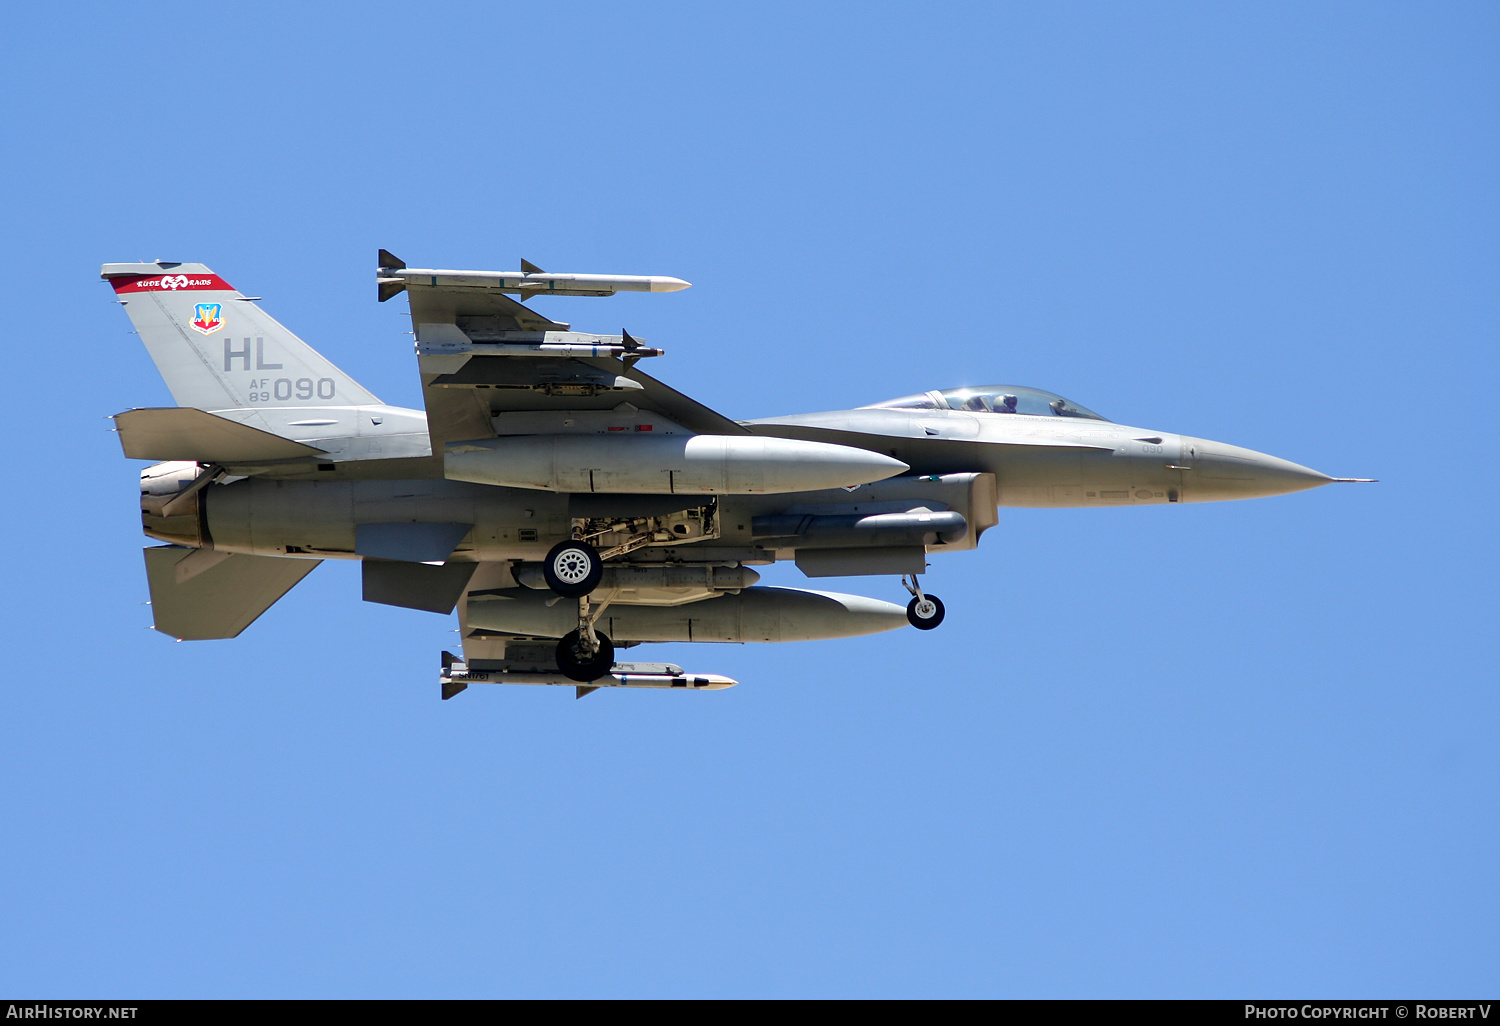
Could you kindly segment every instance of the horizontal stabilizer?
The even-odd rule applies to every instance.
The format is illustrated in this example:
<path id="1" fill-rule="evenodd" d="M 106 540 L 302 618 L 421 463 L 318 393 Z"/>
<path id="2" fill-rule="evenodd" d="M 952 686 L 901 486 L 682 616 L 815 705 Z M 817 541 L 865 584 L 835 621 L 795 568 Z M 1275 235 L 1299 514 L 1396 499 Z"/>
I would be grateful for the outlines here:
<path id="1" fill-rule="evenodd" d="M 206 551 L 176 546 L 144 548 L 155 629 L 183 641 L 234 638 L 319 565 L 320 560 L 230 554 L 215 562 L 201 556 Z M 178 574 L 178 566 L 193 559 L 195 572 Z"/>
<path id="2" fill-rule="evenodd" d="M 195 461 L 203 463 L 247 463 L 321 455 L 323 450 L 193 408 L 174 407 L 135 409 L 114 416 L 124 453 L 128 458 L 158 461 Z"/>

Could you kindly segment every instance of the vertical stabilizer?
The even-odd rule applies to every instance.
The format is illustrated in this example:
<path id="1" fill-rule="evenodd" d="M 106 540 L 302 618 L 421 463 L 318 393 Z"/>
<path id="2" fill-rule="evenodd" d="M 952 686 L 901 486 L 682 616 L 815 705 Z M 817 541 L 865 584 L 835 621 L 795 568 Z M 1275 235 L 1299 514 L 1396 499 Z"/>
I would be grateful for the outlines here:
<path id="1" fill-rule="evenodd" d="M 311 403 L 321 406 L 378 405 L 378 399 L 201 263 L 155 262 L 104 264 L 100 275 L 111 284 L 178 405 L 210 411 L 292 406 Z"/>

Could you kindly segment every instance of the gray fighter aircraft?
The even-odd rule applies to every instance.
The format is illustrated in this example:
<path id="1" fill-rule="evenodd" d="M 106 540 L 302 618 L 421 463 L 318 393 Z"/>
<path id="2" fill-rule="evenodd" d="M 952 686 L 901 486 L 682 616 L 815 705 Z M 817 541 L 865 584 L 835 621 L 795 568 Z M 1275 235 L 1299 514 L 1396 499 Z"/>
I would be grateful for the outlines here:
<path id="1" fill-rule="evenodd" d="M 662 354 L 633 336 L 578 333 L 524 305 L 534 295 L 605 296 L 624 291 L 671 292 L 690 286 L 677 278 L 547 273 L 525 261 L 513 272 L 413 269 L 382 249 L 377 273 L 379 301 L 408 294 L 426 412 L 385 405 L 201 263 L 106 263 L 102 269 L 179 406 L 128 410 L 114 418 L 126 457 L 154 461 L 140 476 L 144 533 L 168 545 L 144 549 L 156 629 L 178 639 L 234 638 L 326 558 L 361 560 L 364 600 L 459 616 L 463 658 L 443 653 L 441 683 L 445 700 L 474 682 L 572 685 L 580 697 L 603 686 L 716 690 L 736 681 L 667 664 L 615 662 L 615 650 L 647 642 L 801 641 L 939 626 L 944 606 L 920 584 L 930 554 L 974 549 L 1002 506 L 1123 506 L 1251 498 L 1298 491 L 1340 480 L 1272 456 L 1217 442 L 1117 424 L 1059 395 L 1011 385 L 935 390 L 850 410 L 739 422 L 727 418 L 640 371 L 639 361 Z M 889 574 L 911 594 L 907 605 L 827 591 L 760 586 L 754 567 L 791 559 L 808 578 Z"/>

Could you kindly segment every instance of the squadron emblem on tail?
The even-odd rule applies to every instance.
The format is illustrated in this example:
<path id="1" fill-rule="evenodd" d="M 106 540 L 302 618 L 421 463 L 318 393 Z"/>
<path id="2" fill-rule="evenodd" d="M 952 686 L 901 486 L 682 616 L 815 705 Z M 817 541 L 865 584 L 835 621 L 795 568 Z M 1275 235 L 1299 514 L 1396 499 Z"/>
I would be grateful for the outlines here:
<path id="1" fill-rule="evenodd" d="M 206 335 L 214 333 L 225 325 L 221 315 L 223 305 L 216 303 L 196 304 L 194 316 L 190 323 L 192 328 Z"/>

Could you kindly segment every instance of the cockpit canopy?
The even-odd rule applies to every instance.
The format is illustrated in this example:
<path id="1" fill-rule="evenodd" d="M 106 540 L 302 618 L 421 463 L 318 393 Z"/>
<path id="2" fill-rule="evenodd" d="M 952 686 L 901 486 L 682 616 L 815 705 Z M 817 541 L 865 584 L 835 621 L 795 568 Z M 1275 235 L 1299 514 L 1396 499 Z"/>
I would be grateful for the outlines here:
<path id="1" fill-rule="evenodd" d="M 1058 395 L 1036 389 L 1005 385 L 969 387 L 927 392 L 869 405 L 865 409 L 948 409 L 969 412 L 1069 417 L 1108 421 L 1099 415 Z"/>

